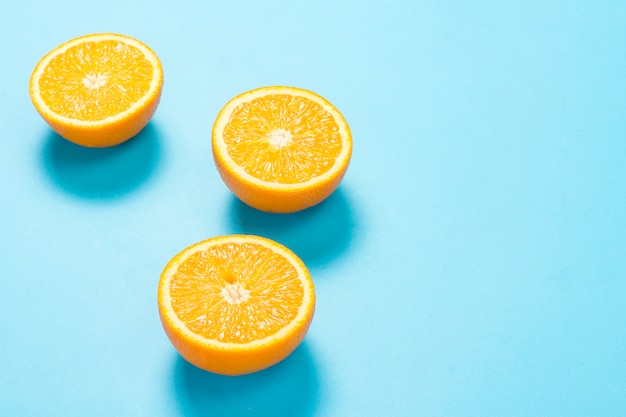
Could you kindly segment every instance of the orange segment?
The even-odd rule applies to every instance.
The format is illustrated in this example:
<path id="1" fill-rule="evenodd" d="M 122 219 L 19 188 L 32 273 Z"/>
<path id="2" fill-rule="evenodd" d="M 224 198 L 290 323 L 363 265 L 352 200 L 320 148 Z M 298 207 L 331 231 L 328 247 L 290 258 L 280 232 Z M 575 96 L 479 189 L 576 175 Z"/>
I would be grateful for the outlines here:
<path id="1" fill-rule="evenodd" d="M 172 343 L 184 358 L 194 365 L 211 372 L 228 375 L 239 375 L 262 370 L 280 361 L 290 354 L 302 341 L 312 321 L 315 303 L 315 292 L 309 272 L 300 259 L 291 251 L 278 243 L 258 236 L 234 235 L 213 238 L 190 246 L 174 257 L 164 269 L 159 283 L 158 294 L 159 312 L 165 331 Z"/>
<path id="2" fill-rule="evenodd" d="M 30 80 L 30 96 L 38 112 L 57 133 L 69 140 L 84 146 L 103 147 L 116 145 L 136 135 L 150 120 L 157 108 L 162 90 L 163 76 L 161 64 L 157 56 L 149 47 L 135 39 L 122 35 L 106 33 L 83 36 L 69 41 L 54 49 L 41 59 L 35 68 Z"/>
<path id="3" fill-rule="evenodd" d="M 212 141 L 214 158 L 218 171 L 228 187 L 243 201 L 251 206 L 264 211 L 285 213 L 305 209 L 321 202 L 337 188 L 347 169 L 351 157 L 352 141 L 350 130 L 341 113 L 330 103 L 322 97 L 312 92 L 292 87 L 264 87 L 241 94 L 229 101 L 220 112 L 214 124 Z"/>

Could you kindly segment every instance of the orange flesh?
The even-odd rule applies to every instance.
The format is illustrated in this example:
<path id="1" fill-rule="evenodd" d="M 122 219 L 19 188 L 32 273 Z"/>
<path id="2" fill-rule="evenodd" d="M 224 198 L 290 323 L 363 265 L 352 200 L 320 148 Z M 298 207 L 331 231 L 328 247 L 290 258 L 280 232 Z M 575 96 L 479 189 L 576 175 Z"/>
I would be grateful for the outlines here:
<path id="1" fill-rule="evenodd" d="M 142 52 L 134 47 L 119 41 L 106 40 L 108 41 L 88 42 L 70 47 L 68 50 L 52 59 L 39 80 L 42 99 L 53 112 L 69 118 L 87 121 L 98 121 L 127 110 L 148 92 L 153 74 L 153 65 L 147 60 Z"/>
<path id="2" fill-rule="evenodd" d="M 223 136 L 230 157 L 250 175 L 266 182 L 274 182 L 284 184 L 293 184 L 305 182 L 326 172 L 331 169 L 342 148 L 342 144 L 338 126 L 332 115 L 316 103 L 305 98 L 285 94 L 267 95 L 242 104 L 233 111 L 230 119 L 224 129 Z"/>
<path id="3" fill-rule="evenodd" d="M 207 248 L 207 250 L 194 253 L 181 264 L 171 280 L 170 289 L 173 310 L 182 322 L 193 332 L 207 339 L 228 343 L 246 343 L 259 340 L 276 333 L 295 318 L 303 301 L 304 291 L 296 270 L 284 257 L 263 246 L 251 243 L 224 243 Z"/>

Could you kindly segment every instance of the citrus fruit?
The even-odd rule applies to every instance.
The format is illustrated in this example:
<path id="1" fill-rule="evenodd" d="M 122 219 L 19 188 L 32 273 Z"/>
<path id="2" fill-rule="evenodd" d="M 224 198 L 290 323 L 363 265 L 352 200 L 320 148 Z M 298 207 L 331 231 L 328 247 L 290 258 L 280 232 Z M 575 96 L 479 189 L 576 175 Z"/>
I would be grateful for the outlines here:
<path id="1" fill-rule="evenodd" d="M 315 305 L 315 292 L 311 277 L 305 265 L 291 250 L 276 242 L 263 237 L 247 235 L 231 235 L 214 237 L 190 246 L 172 258 L 162 272 L 158 287 L 158 304 L 161 321 L 168 337 L 183 358 L 197 367 L 214 373 L 226 375 L 242 375 L 262 370 L 283 360 L 301 343 L 312 321 Z"/>
<path id="2" fill-rule="evenodd" d="M 295 87 L 272 86 L 255 89 L 236 96 L 227 103 L 218 114 L 212 131 L 212 149 L 217 170 L 227 186 L 241 201 L 259 210 L 278 213 L 288 213 L 302 210 L 320 203 L 338 187 L 348 167 L 352 151 L 352 141 L 350 129 L 342 114 L 328 101 L 316 93 Z"/>
<path id="3" fill-rule="evenodd" d="M 29 88 L 30 97 L 37 111 L 50 126 L 61 136 L 77 144 L 89 147 L 108 147 L 124 142 L 139 133 L 152 117 L 159 103 L 163 81 L 163 71 L 159 58 L 148 46 L 133 38 L 121 34 L 103 33 L 82 36 L 63 43 L 46 54 L 36 65 L 30 79 Z"/>

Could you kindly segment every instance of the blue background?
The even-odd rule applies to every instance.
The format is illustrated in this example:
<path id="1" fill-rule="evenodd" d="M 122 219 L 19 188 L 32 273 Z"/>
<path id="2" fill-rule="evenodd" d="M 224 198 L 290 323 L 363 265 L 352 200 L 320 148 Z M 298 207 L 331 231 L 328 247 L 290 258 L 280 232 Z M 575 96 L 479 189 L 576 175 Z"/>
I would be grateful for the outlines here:
<path id="1" fill-rule="evenodd" d="M 623 0 L 437 1 L 143 1 L 113 0 L 105 2 L 20 0 L 4 4 L 0 16 L 0 193 L 0 416 L 626 416 L 626 4 Z M 316 316 L 304 343 L 284 362 L 254 375 L 232 378 L 205 373 L 182 361 L 165 337 L 157 315 L 156 286 L 162 267 L 179 250 L 208 236 L 248 232 L 274 238 L 295 250 L 312 270 L 318 297 Z M 294 215 L 270 215 L 253 210 L 237 201 L 222 183 L 211 159 L 210 132 L 218 110 L 233 96 L 251 88 L 277 83 L 315 90 L 340 108 L 355 137 L 352 163 L 339 190 L 321 205 Z M 78 147 L 54 135 L 34 110 L 28 95 L 28 80 L 37 61 L 48 51 L 74 36 L 105 31 L 124 33 L 148 43 L 162 59 L 166 79 L 161 104 L 150 125 L 134 139 L 115 148 L 97 150 Z"/>

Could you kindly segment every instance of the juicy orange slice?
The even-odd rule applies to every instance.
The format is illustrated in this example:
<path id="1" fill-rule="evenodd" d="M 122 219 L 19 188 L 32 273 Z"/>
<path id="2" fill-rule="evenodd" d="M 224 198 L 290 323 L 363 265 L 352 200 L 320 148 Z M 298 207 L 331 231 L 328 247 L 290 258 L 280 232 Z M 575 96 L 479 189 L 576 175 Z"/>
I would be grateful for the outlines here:
<path id="1" fill-rule="evenodd" d="M 139 133 L 152 117 L 159 103 L 163 81 L 163 71 L 159 58 L 148 46 L 133 38 L 118 34 L 104 33 L 78 37 L 57 47 L 44 56 L 37 64 L 31 76 L 29 90 L 32 102 L 43 119 L 61 136 L 80 145 L 91 147 L 108 147 L 124 142 Z"/>
<path id="2" fill-rule="evenodd" d="M 328 101 L 313 92 L 297 88 L 275 86 L 260 88 L 246 92 L 230 100 L 219 113 L 213 127 L 212 142 L 213 154 L 217 169 L 228 188 L 241 200 L 252 207 L 268 212 L 287 213 L 302 210 L 317 204 L 329 196 L 339 185 L 348 167 L 352 150 L 352 140 L 349 127 L 341 113 Z"/>
<path id="3" fill-rule="evenodd" d="M 174 346 L 187 361 L 207 371 L 227 375 L 240 375 L 262 370 L 284 359 L 301 343 L 312 321 L 315 305 L 315 291 L 309 272 L 301 260 L 289 249 L 271 240 L 262 237 L 245 235 L 232 235 L 212 238 L 187 247 L 169 262 L 162 273 L 158 288 L 158 303 L 160 316 L 165 332 Z"/>

